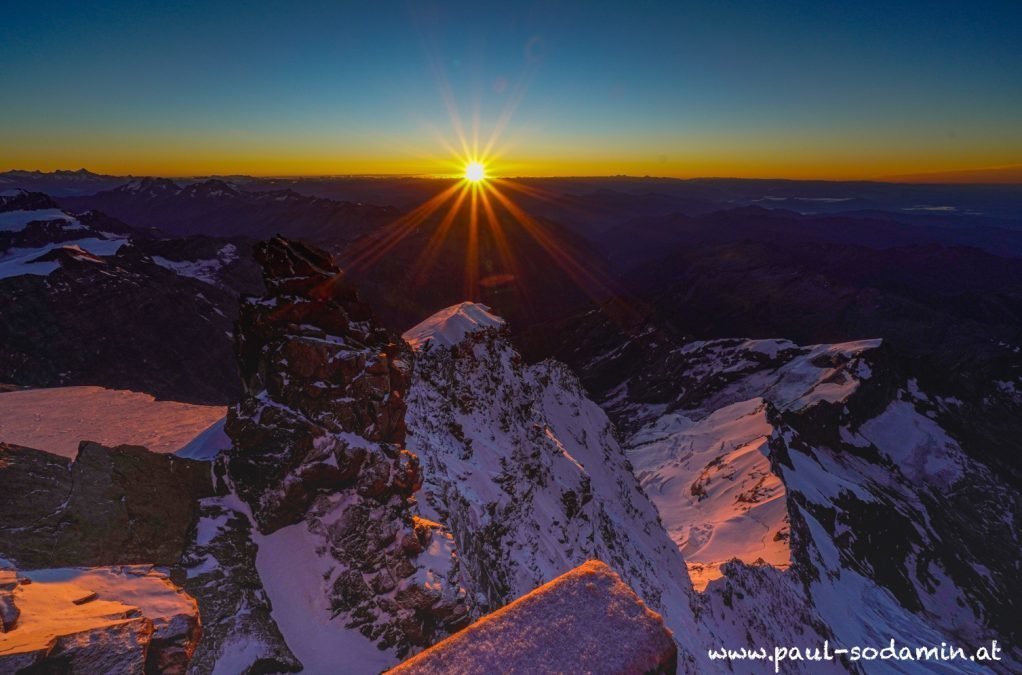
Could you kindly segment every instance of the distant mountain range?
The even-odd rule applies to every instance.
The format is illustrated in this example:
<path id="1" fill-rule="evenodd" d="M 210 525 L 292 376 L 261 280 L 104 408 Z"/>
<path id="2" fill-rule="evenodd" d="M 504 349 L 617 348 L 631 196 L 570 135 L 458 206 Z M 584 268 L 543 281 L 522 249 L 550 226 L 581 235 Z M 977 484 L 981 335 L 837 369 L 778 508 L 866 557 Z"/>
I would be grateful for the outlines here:
<path id="1" fill-rule="evenodd" d="M 83 168 L 78 170 L 59 170 L 52 172 L 13 170 L 0 173 L 0 193 L 6 189 L 17 188 L 45 193 L 56 197 L 74 195 L 91 194 L 97 191 L 114 188 L 133 177 L 115 176 L 94 173 Z"/>
<path id="2" fill-rule="evenodd" d="M 967 183 L 1006 184 L 1022 184 L 1022 165 L 1016 165 L 1003 167 L 907 174 L 889 176 L 882 179 L 896 182 L 919 183 L 937 183 L 944 184 Z"/>
<path id="3" fill-rule="evenodd" d="M 19 192 L 0 197 L 0 356 L 0 383 L 28 386 L 49 386 L 89 384 L 147 392 L 163 398 L 209 403 L 227 403 L 239 392 L 232 351 L 232 331 L 239 293 L 260 291 L 259 279 L 245 241 L 201 236 L 168 239 L 150 230 L 134 228 L 94 210 L 74 213 L 59 209 L 54 201 L 40 193 Z"/>
<path id="4" fill-rule="evenodd" d="M 396 209 L 323 199 L 300 194 L 292 190 L 248 191 L 235 184 L 216 179 L 184 184 L 163 178 L 142 178 L 87 196 L 70 196 L 61 198 L 62 205 L 72 210 L 97 209 L 132 224 L 156 228 L 175 236 L 202 234 L 214 236 L 245 236 L 253 238 L 265 238 L 279 233 L 322 243 L 354 239 L 396 218 L 400 214 Z"/>

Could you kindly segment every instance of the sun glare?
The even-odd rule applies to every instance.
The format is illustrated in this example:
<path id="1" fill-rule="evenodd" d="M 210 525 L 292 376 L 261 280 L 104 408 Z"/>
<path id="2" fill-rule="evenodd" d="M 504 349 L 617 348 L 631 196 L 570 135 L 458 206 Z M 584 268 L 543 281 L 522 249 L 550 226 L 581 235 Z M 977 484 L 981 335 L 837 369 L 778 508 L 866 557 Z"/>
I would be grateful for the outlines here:
<path id="1" fill-rule="evenodd" d="M 485 168 L 479 161 L 473 161 L 466 165 L 464 176 L 466 180 L 475 183 L 482 181 L 485 177 Z"/>

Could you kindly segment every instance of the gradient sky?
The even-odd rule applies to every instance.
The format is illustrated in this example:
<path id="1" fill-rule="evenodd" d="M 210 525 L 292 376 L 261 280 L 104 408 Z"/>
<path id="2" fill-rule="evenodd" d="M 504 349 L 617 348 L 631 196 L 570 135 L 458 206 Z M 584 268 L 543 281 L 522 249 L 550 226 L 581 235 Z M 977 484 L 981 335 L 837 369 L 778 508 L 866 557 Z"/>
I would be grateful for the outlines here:
<path id="1" fill-rule="evenodd" d="M 0 169 L 88 168 L 98 172 L 175 175 L 206 174 L 436 173 L 450 170 L 451 148 L 461 150 L 453 118 L 459 116 L 469 145 L 478 119 L 480 146 L 501 126 L 493 169 L 508 175 L 632 175 L 856 178 L 1022 164 L 1022 2 L 687 2 L 577 3 L 544 0 L 534 3 L 247 2 L 243 3 L 21 3 L 6 10 L 0 29 Z"/>

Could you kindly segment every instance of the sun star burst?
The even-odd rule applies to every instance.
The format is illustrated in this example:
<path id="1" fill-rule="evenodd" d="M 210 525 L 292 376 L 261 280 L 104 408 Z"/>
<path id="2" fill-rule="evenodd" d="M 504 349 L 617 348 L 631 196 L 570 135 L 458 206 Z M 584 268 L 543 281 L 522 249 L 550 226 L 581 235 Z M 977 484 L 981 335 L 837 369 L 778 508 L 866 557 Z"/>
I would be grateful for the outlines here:
<path id="1" fill-rule="evenodd" d="M 486 176 L 485 168 L 482 163 L 475 161 L 471 161 L 466 166 L 464 176 L 467 181 L 474 183 L 478 183 L 484 180 Z"/>

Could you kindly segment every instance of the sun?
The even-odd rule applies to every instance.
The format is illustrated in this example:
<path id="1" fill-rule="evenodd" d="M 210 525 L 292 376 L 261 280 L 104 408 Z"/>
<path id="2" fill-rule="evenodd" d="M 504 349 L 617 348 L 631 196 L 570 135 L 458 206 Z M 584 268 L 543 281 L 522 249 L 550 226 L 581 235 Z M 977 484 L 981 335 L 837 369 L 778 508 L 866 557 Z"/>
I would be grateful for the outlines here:
<path id="1" fill-rule="evenodd" d="M 476 183 L 483 181 L 486 174 L 484 165 L 477 161 L 473 161 L 466 164 L 464 176 L 469 182 Z"/>

